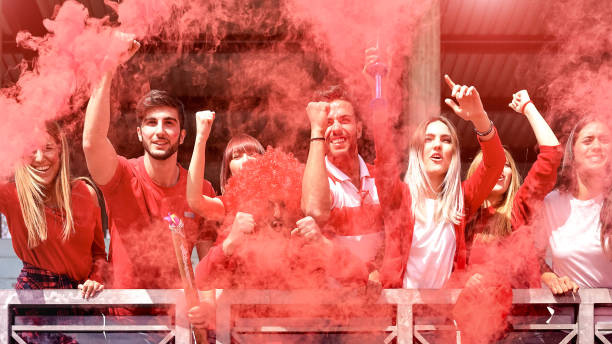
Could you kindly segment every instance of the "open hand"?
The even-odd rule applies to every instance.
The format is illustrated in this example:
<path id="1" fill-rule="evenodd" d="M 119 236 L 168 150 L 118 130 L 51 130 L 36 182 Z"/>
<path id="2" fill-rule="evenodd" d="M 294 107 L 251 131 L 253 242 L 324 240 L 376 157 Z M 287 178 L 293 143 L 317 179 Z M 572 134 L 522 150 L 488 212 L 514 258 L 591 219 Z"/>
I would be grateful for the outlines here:
<path id="1" fill-rule="evenodd" d="M 444 78 L 451 91 L 451 96 L 455 98 L 456 102 L 449 98 L 445 98 L 445 103 L 460 117 L 465 120 L 471 121 L 473 122 L 486 116 L 486 113 L 484 109 L 478 92 L 474 86 L 461 85 L 454 83 L 452 79 L 446 74 Z"/>

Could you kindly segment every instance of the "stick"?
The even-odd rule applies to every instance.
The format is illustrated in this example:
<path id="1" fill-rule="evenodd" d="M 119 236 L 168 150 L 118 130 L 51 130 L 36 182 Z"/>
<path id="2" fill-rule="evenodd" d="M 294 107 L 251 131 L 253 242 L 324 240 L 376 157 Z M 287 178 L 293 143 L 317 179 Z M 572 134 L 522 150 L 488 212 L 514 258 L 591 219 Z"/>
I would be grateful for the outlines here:
<path id="1" fill-rule="evenodd" d="M 184 225 L 182 221 L 177 215 L 169 213 L 164 219 L 168 221 L 178 265 L 188 309 L 199 305 L 200 301 L 197 290 L 195 287 L 195 279 L 191 261 L 191 252 L 187 249 L 186 238 L 184 232 Z M 197 343 L 205 343 L 206 332 L 194 328 L 194 333 Z"/>

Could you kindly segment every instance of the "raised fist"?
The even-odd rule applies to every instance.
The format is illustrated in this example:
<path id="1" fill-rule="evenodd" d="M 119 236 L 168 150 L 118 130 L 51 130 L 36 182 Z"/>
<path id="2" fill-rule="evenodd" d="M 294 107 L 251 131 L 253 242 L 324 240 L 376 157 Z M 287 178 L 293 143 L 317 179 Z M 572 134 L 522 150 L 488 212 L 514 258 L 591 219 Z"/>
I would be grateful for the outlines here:
<path id="1" fill-rule="evenodd" d="M 324 132 L 327 127 L 328 116 L 330 109 L 330 104 L 327 102 L 311 102 L 307 104 L 306 112 L 308 117 L 311 125 L 311 130 L 318 130 Z"/>
<path id="2" fill-rule="evenodd" d="M 209 136 L 213 122 L 215 118 L 215 112 L 207 110 L 202 111 L 198 111 L 195 115 L 196 121 L 196 129 L 197 135 L 206 140 Z"/>

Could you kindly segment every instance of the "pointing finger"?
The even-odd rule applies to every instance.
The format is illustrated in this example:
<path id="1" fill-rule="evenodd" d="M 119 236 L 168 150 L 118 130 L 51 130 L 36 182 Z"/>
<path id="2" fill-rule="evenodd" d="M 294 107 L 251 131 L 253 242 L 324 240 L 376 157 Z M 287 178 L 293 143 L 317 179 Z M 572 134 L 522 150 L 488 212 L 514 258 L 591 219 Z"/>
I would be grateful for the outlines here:
<path id="1" fill-rule="evenodd" d="M 453 81 L 450 77 L 449 75 L 445 74 L 444 77 L 444 79 L 447 84 L 451 90 L 455 87 L 455 83 Z"/>

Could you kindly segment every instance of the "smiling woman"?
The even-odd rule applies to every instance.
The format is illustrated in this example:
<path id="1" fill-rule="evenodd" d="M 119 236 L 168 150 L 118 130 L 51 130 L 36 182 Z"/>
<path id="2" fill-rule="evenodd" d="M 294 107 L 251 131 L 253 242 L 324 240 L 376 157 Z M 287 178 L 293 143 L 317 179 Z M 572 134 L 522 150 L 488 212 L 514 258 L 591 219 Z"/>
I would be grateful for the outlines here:
<path id="1" fill-rule="evenodd" d="M 103 289 L 102 272 L 106 259 L 99 209 L 95 191 L 81 181 L 72 182 L 70 178 L 67 142 L 58 125 L 53 122 L 47 125 L 43 145 L 35 150 L 16 168 L 14 181 L 0 185 L 0 211 L 6 215 L 14 249 L 24 266 L 16 285 L 17 289 L 66 288 L 82 288 L 84 296 L 89 297 Z"/>

